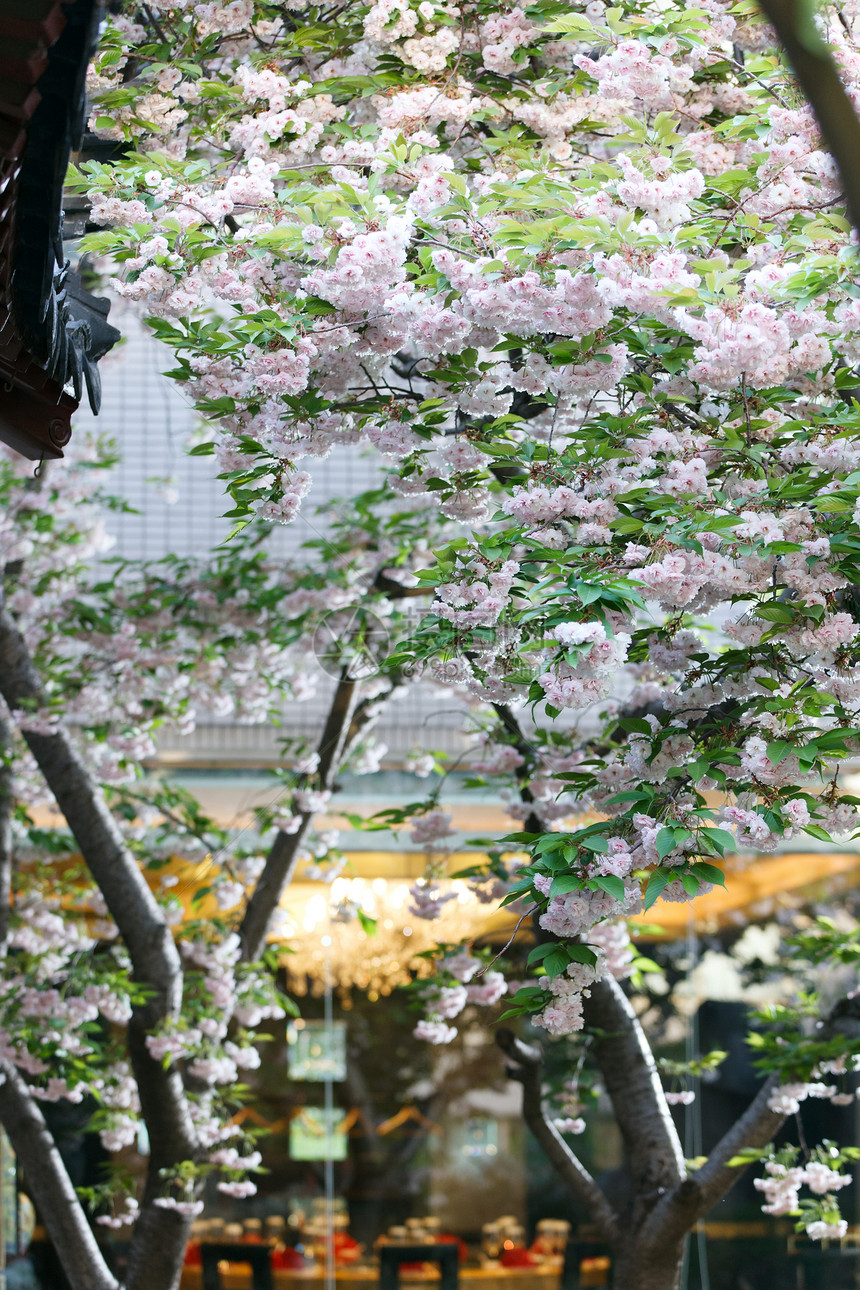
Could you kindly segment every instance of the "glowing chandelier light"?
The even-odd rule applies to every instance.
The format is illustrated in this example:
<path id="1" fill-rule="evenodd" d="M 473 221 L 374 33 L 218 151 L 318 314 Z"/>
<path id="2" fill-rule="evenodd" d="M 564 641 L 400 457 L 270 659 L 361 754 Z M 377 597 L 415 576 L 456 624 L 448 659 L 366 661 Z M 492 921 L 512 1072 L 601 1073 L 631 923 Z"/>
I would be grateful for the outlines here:
<path id="1" fill-rule="evenodd" d="M 371 1000 L 430 972 L 429 962 L 417 956 L 441 942 L 457 942 L 482 935 L 498 920 L 498 910 L 481 902 L 464 881 L 447 880 L 439 883 L 441 895 L 455 895 L 441 905 L 439 916 L 431 920 L 415 917 L 410 911 L 411 898 L 408 883 L 383 879 L 338 878 L 328 888 L 318 883 L 294 883 L 289 892 L 277 938 L 290 952 L 283 958 L 291 991 L 297 994 L 323 994 L 326 960 L 330 965 L 332 985 L 343 998 L 353 987 L 367 992 Z M 368 932 L 357 915 L 343 922 L 338 912 L 350 907 L 361 910 L 368 918 L 375 920 L 376 930 Z"/>

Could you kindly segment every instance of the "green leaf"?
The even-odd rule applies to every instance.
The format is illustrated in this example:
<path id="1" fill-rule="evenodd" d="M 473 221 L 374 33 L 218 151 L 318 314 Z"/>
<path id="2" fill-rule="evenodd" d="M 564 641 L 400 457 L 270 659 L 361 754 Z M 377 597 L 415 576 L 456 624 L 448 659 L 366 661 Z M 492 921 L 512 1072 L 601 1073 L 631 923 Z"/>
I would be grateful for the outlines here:
<path id="1" fill-rule="evenodd" d="M 553 977 L 561 975 L 566 969 L 570 960 L 566 948 L 556 945 L 551 952 L 544 960 L 543 965 L 548 976 Z"/>
<path id="2" fill-rule="evenodd" d="M 603 587 L 582 583 L 575 583 L 572 589 L 574 593 L 583 605 L 585 606 L 603 598 L 605 594 Z"/>
<path id="3" fill-rule="evenodd" d="M 531 886 L 531 880 L 520 883 L 516 885 L 504 896 L 500 902 L 501 907 L 514 903 L 523 897 L 523 895 Z"/>
<path id="4" fill-rule="evenodd" d="M 725 852 L 734 853 L 737 849 L 737 845 L 735 839 L 732 834 L 725 830 L 709 827 L 705 827 L 700 832 L 700 836 L 704 836 L 714 847 L 721 856 L 727 853 Z"/>
<path id="5" fill-rule="evenodd" d="M 789 624 L 794 622 L 795 616 L 794 611 L 783 605 L 772 603 L 768 603 L 763 605 L 758 605 L 754 610 L 756 617 L 779 624 Z"/>
<path id="6" fill-rule="evenodd" d="M 658 832 L 655 842 L 655 847 L 658 855 L 661 860 L 675 850 L 676 846 L 675 834 L 673 829 L 664 827 Z"/>
<path id="7" fill-rule="evenodd" d="M 614 875 L 600 875 L 591 880 L 601 889 L 614 898 L 620 901 L 624 900 L 626 896 L 626 889 L 622 880 L 618 877 Z"/>
<path id="8" fill-rule="evenodd" d="M 621 718 L 616 724 L 629 733 L 641 733 L 650 737 L 653 732 L 651 726 L 644 719 L 638 718 Z"/>
<path id="9" fill-rule="evenodd" d="M 594 966 L 597 961 L 597 954 L 586 945 L 572 943 L 566 946 L 567 953 L 570 961 Z"/>
<path id="10" fill-rule="evenodd" d="M 550 889 L 550 898 L 560 895 L 567 894 L 576 891 L 582 890 L 583 884 L 583 880 L 576 875 L 568 874 L 563 874 L 553 879 Z"/>
<path id="11" fill-rule="evenodd" d="M 690 872 L 703 881 L 725 888 L 726 885 L 724 873 L 717 867 L 701 861 L 697 861 L 690 866 Z"/>
<path id="12" fill-rule="evenodd" d="M 584 837 L 580 839 L 579 845 L 594 852 L 605 854 L 609 852 L 609 843 L 603 835 L 597 834 L 589 837 Z"/>
<path id="13" fill-rule="evenodd" d="M 665 869 L 655 869 L 651 874 L 644 895 L 644 909 L 648 909 L 653 906 L 667 884 L 672 880 L 672 875 Z"/>
<path id="14" fill-rule="evenodd" d="M 530 951 L 527 958 L 527 963 L 530 965 L 541 962 L 557 947 L 557 943 L 553 941 L 549 941 L 534 946 Z"/>
<path id="15" fill-rule="evenodd" d="M 687 766 L 687 772 L 691 780 L 695 783 L 710 773 L 711 769 L 710 763 L 705 756 L 700 756 Z"/>
<path id="16" fill-rule="evenodd" d="M 536 855 L 540 855 L 549 850 L 560 850 L 563 845 L 568 841 L 567 836 L 560 834 L 544 834 L 535 845 L 534 850 Z"/>
<path id="17" fill-rule="evenodd" d="M 832 843 L 832 839 L 828 833 L 820 826 L 810 823 L 805 826 L 804 831 L 817 839 L 827 843 Z"/>
<path id="18" fill-rule="evenodd" d="M 744 1167 L 767 1156 L 770 1151 L 770 1143 L 764 1149 L 743 1148 L 740 1152 L 729 1159 L 727 1166 L 731 1168 L 735 1168 Z"/>

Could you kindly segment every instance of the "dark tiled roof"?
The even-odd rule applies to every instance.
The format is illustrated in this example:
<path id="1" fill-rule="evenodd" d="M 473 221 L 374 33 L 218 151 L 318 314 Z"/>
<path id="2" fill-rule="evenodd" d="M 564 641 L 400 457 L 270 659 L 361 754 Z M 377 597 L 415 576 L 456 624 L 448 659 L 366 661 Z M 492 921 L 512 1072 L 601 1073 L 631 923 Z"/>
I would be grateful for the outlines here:
<path id="1" fill-rule="evenodd" d="M 0 439 L 30 459 L 59 457 L 71 434 L 70 419 L 86 388 L 91 407 L 98 412 L 101 391 L 96 363 L 120 336 L 107 322 L 109 303 L 88 293 L 64 256 L 62 237 L 63 184 L 71 152 L 79 146 L 86 120 L 85 78 L 103 11 L 101 0 L 0 0 Z"/>

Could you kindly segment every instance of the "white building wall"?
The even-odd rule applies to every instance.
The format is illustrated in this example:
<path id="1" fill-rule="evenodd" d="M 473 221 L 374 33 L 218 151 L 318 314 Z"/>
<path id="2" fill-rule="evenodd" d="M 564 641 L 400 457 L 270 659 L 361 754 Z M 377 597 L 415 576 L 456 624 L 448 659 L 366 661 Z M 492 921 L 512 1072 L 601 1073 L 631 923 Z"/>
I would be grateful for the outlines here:
<path id="1" fill-rule="evenodd" d="M 116 310 L 111 319 L 122 329 L 125 341 L 99 365 L 103 384 L 102 409 L 97 419 L 83 406 L 76 415 L 73 430 L 107 434 L 116 440 L 122 459 L 106 482 L 108 489 L 124 498 L 136 513 L 111 513 L 107 525 L 117 538 L 114 553 L 133 559 L 158 559 L 167 554 L 188 555 L 205 554 L 226 537 L 231 523 L 221 517 L 229 506 L 212 457 L 189 457 L 183 448 L 194 426 L 194 414 L 179 384 L 161 374 L 172 366 L 172 356 L 128 310 Z M 318 732 L 332 682 L 323 676 L 318 697 L 292 707 L 281 729 L 244 726 L 228 722 L 206 721 L 188 738 L 165 732 L 159 750 L 172 759 L 244 765 L 278 760 L 278 735 Z M 304 541 L 325 535 L 325 517 L 315 513 L 331 499 L 372 487 L 383 473 L 379 457 L 353 448 L 333 452 L 327 459 L 310 463 L 314 484 L 298 518 L 287 526 L 277 526 L 270 549 L 276 556 L 293 554 Z M 459 752 L 466 746 L 462 714 L 445 694 L 423 687 L 413 687 L 393 705 L 377 729 L 377 738 L 389 746 L 388 760 L 398 764 L 416 743 L 450 752 Z"/>

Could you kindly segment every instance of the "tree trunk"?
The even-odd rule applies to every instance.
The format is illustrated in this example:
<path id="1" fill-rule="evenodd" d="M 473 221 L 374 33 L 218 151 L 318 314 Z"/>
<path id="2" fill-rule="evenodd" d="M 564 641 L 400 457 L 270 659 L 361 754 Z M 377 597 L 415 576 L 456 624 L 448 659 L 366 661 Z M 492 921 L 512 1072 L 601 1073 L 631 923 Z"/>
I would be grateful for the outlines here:
<path id="1" fill-rule="evenodd" d="M 7 945 L 11 907 L 11 882 L 13 849 L 12 836 L 12 770 L 9 758 L 12 740 L 12 728 L 4 718 L 0 715 L 0 959 L 5 957 Z"/>
<path id="2" fill-rule="evenodd" d="M 612 1266 L 612 1290 L 679 1290 L 683 1260 L 684 1247 L 683 1242 L 676 1244 L 672 1243 L 658 1250 L 652 1248 L 644 1249 L 632 1239 L 627 1242 L 622 1241 L 613 1251 Z"/>
<path id="3" fill-rule="evenodd" d="M 129 1257 L 125 1290 L 177 1290 L 181 1277 L 185 1251 L 191 1228 L 191 1219 L 180 1215 L 174 1211 L 152 1207 L 152 1195 L 158 1192 L 158 1179 L 153 1179 L 151 1170 L 140 1216 L 135 1226 Z"/>
<path id="4" fill-rule="evenodd" d="M 38 1104 L 29 1093 L 26 1082 L 13 1065 L 6 1063 L 0 1072 L 0 1116 L 27 1182 L 73 1290 L 119 1290 L 117 1281 L 108 1268 L 84 1213 L 74 1187 Z"/>

